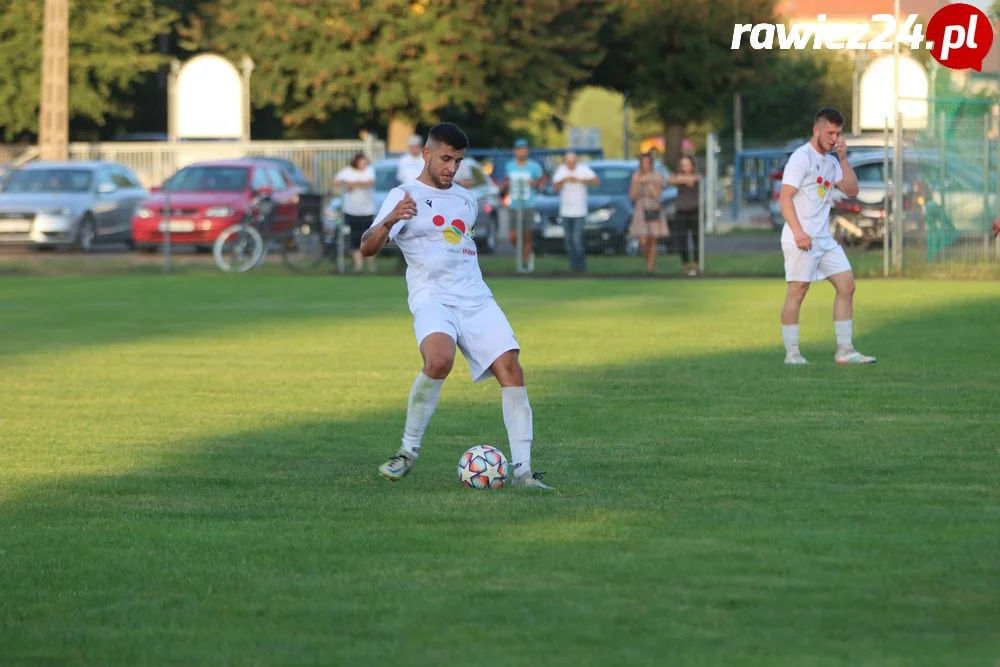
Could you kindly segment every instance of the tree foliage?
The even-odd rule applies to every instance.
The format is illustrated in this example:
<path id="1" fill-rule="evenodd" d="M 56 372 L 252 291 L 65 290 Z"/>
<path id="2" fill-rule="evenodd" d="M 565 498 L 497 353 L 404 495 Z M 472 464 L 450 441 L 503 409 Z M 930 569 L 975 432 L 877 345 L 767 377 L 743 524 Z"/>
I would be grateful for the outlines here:
<path id="1" fill-rule="evenodd" d="M 85 118 L 103 127 L 111 119 L 129 117 L 133 111 L 129 96 L 138 82 L 162 65 L 165 58 L 155 52 L 155 36 L 168 30 L 174 14 L 155 5 L 153 0 L 71 0 L 69 20 L 69 91 L 68 100 L 70 117 Z M 40 1 L 0 0 L 0 73 L 0 127 L 7 141 L 24 132 L 37 133 L 40 98 L 44 3 Z"/>
<path id="2" fill-rule="evenodd" d="M 732 92 L 741 84 L 752 79 L 755 72 L 767 58 L 774 58 L 774 52 L 731 48 L 734 24 L 774 23 L 774 0 L 616 0 L 611 22 L 603 31 L 609 45 L 609 56 L 595 72 L 595 83 L 627 93 L 635 105 L 653 108 L 667 129 L 667 160 L 674 160 L 678 156 L 684 125 L 709 119 L 722 119 L 726 106 L 732 104 Z"/>
<path id="3" fill-rule="evenodd" d="M 283 123 L 290 128 L 323 119 L 344 108 L 377 117 L 382 122 L 397 114 L 428 123 L 446 109 L 459 109 L 482 113 L 503 101 L 516 100 L 526 110 L 534 101 L 565 96 L 574 82 L 584 80 L 603 55 L 594 37 L 600 25 L 603 3 L 589 0 L 324 0 L 208 0 L 186 31 L 186 47 L 213 50 L 236 60 L 246 53 L 255 61 L 252 98 L 257 109 L 270 104 L 281 110 Z"/>

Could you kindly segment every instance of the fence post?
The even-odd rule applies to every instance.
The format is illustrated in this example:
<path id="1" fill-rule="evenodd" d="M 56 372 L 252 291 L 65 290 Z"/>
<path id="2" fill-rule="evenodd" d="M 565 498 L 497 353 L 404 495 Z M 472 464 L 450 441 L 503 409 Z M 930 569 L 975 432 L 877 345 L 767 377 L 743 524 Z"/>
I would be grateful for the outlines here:
<path id="1" fill-rule="evenodd" d="M 883 262 L 883 277 L 888 277 L 890 274 L 890 221 L 888 217 L 883 221 L 883 242 L 882 246 Z M 890 180 L 889 171 L 889 138 L 888 117 L 884 118 L 884 146 L 883 175 L 886 195 L 888 198 L 888 188 Z"/>
<path id="2" fill-rule="evenodd" d="M 989 244 L 991 234 L 990 227 L 990 144 L 989 140 L 991 119 L 989 113 L 983 115 L 983 135 L 982 139 L 983 151 L 983 208 L 982 220 L 985 244 L 984 253 L 988 258 Z"/>
<path id="3" fill-rule="evenodd" d="M 163 215 L 161 215 L 161 225 L 164 225 L 164 242 L 163 246 L 164 260 L 164 273 L 171 273 L 171 213 L 170 190 L 170 185 L 169 180 L 163 184 L 164 200 L 164 204 Z"/>
<path id="4" fill-rule="evenodd" d="M 714 233 L 717 214 L 718 194 L 718 163 L 717 159 L 718 141 L 716 133 L 708 133 L 706 141 L 706 187 L 704 188 L 705 202 L 704 208 L 705 212 L 705 228 L 708 233 Z"/>
<path id="5" fill-rule="evenodd" d="M 699 273 L 703 274 L 705 269 L 705 258 L 704 254 L 705 242 L 705 232 L 706 204 L 707 200 L 706 193 L 709 189 L 706 187 L 707 169 L 706 167 L 706 177 L 698 180 L 698 193 L 699 207 L 698 226 L 699 224 L 697 254 L 699 259 L 698 264 L 698 269 Z M 688 243 L 685 238 L 684 244 Z"/>
<path id="6" fill-rule="evenodd" d="M 902 112 L 896 112 L 894 135 L 893 192 L 893 219 L 894 235 L 893 251 L 894 267 L 897 272 L 901 272 L 903 268 L 903 255 L 904 247 L 902 210 L 903 206 L 903 185 L 902 181 L 903 161 L 902 136 L 903 129 L 902 122 L 903 116 Z"/>

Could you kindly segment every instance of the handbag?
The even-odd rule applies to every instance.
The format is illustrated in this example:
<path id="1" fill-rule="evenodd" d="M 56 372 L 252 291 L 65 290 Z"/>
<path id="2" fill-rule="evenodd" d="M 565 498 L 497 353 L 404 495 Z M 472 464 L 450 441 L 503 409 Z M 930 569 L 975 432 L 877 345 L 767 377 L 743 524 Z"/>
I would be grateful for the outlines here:
<path id="1" fill-rule="evenodd" d="M 659 209 L 651 209 L 645 208 L 643 211 L 643 215 L 645 222 L 656 222 L 660 220 L 661 213 Z"/>

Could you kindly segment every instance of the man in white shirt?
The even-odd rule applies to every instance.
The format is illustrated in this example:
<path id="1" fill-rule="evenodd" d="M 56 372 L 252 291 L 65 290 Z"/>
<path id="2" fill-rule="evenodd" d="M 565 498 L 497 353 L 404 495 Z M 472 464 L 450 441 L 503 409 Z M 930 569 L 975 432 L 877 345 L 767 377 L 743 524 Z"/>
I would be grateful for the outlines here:
<path id="1" fill-rule="evenodd" d="M 841 137 L 844 119 L 837 109 L 823 108 L 815 116 L 812 139 L 794 152 L 786 163 L 779 200 L 785 222 L 781 238 L 788 289 L 781 315 L 782 333 L 786 351 L 785 364 L 799 365 L 808 363 L 799 350 L 799 315 L 802 302 L 812 282 L 830 280 L 836 291 L 834 306 L 834 326 L 837 343 L 835 361 L 839 364 L 871 364 L 876 358 L 864 355 L 854 349 L 852 340 L 854 280 L 852 269 L 845 252 L 829 232 L 829 216 L 834 186 L 850 197 L 856 196 L 859 190 L 856 176 L 847 159 L 847 148 Z"/>
<path id="2" fill-rule="evenodd" d="M 586 272 L 586 257 L 584 237 L 584 229 L 586 218 L 589 212 L 588 199 L 588 186 L 600 184 L 599 178 L 588 165 L 579 163 L 577 153 L 570 151 L 565 155 L 564 162 L 557 169 L 553 177 L 553 186 L 560 194 L 560 206 L 559 213 L 564 232 L 564 241 L 569 263 L 573 271 Z"/>
<path id="3" fill-rule="evenodd" d="M 418 135 L 412 135 L 407 143 L 408 153 L 401 156 L 398 163 L 396 176 L 397 180 L 400 184 L 407 183 L 418 178 L 423 171 L 424 167 L 424 159 L 422 153 L 424 140 Z"/>
<path id="4" fill-rule="evenodd" d="M 551 491 L 531 469 L 531 450 L 533 435 L 532 412 L 525 386 L 523 370 L 519 362 L 519 344 L 508 321 L 482 277 L 472 233 L 478 212 L 478 202 L 466 189 L 454 182 L 469 142 L 464 132 L 454 124 L 442 123 L 431 129 L 423 153 L 426 167 L 418 179 L 392 189 L 362 240 L 362 254 L 372 258 L 390 240 L 395 240 L 407 263 L 408 305 L 413 316 L 416 339 L 424 364 L 411 388 L 401 449 L 379 468 L 379 474 L 394 482 L 409 473 L 419 456 L 422 438 L 437 404 L 443 382 L 450 373 L 458 348 L 467 360 L 475 383 L 495 376 L 501 387 L 502 411 L 509 440 L 515 485 Z"/>

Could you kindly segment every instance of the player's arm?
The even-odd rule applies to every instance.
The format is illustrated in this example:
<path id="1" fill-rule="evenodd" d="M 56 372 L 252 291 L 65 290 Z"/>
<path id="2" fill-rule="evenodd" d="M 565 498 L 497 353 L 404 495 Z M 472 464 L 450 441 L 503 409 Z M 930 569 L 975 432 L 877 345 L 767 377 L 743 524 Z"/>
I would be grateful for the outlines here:
<path id="1" fill-rule="evenodd" d="M 374 257 L 394 235 L 392 228 L 412 218 L 416 213 L 416 204 L 407 191 L 394 190 L 386 200 L 372 225 L 362 236 L 359 250 L 363 257 Z"/>
<path id="2" fill-rule="evenodd" d="M 850 197 L 856 196 L 859 191 L 859 187 L 857 177 L 847 158 L 847 150 L 846 143 L 842 140 L 838 140 L 836 148 L 839 161 L 839 166 L 842 172 L 842 178 L 835 184 L 838 189 L 846 195 Z"/>
<path id="3" fill-rule="evenodd" d="M 797 247 L 803 250 L 811 249 L 811 239 L 805 232 L 799 220 L 794 206 L 793 199 L 799 189 L 798 184 L 802 183 L 805 176 L 809 169 L 808 160 L 799 153 L 794 153 L 789 159 L 785 167 L 781 189 L 779 193 L 779 203 L 783 218 L 791 230 Z"/>

